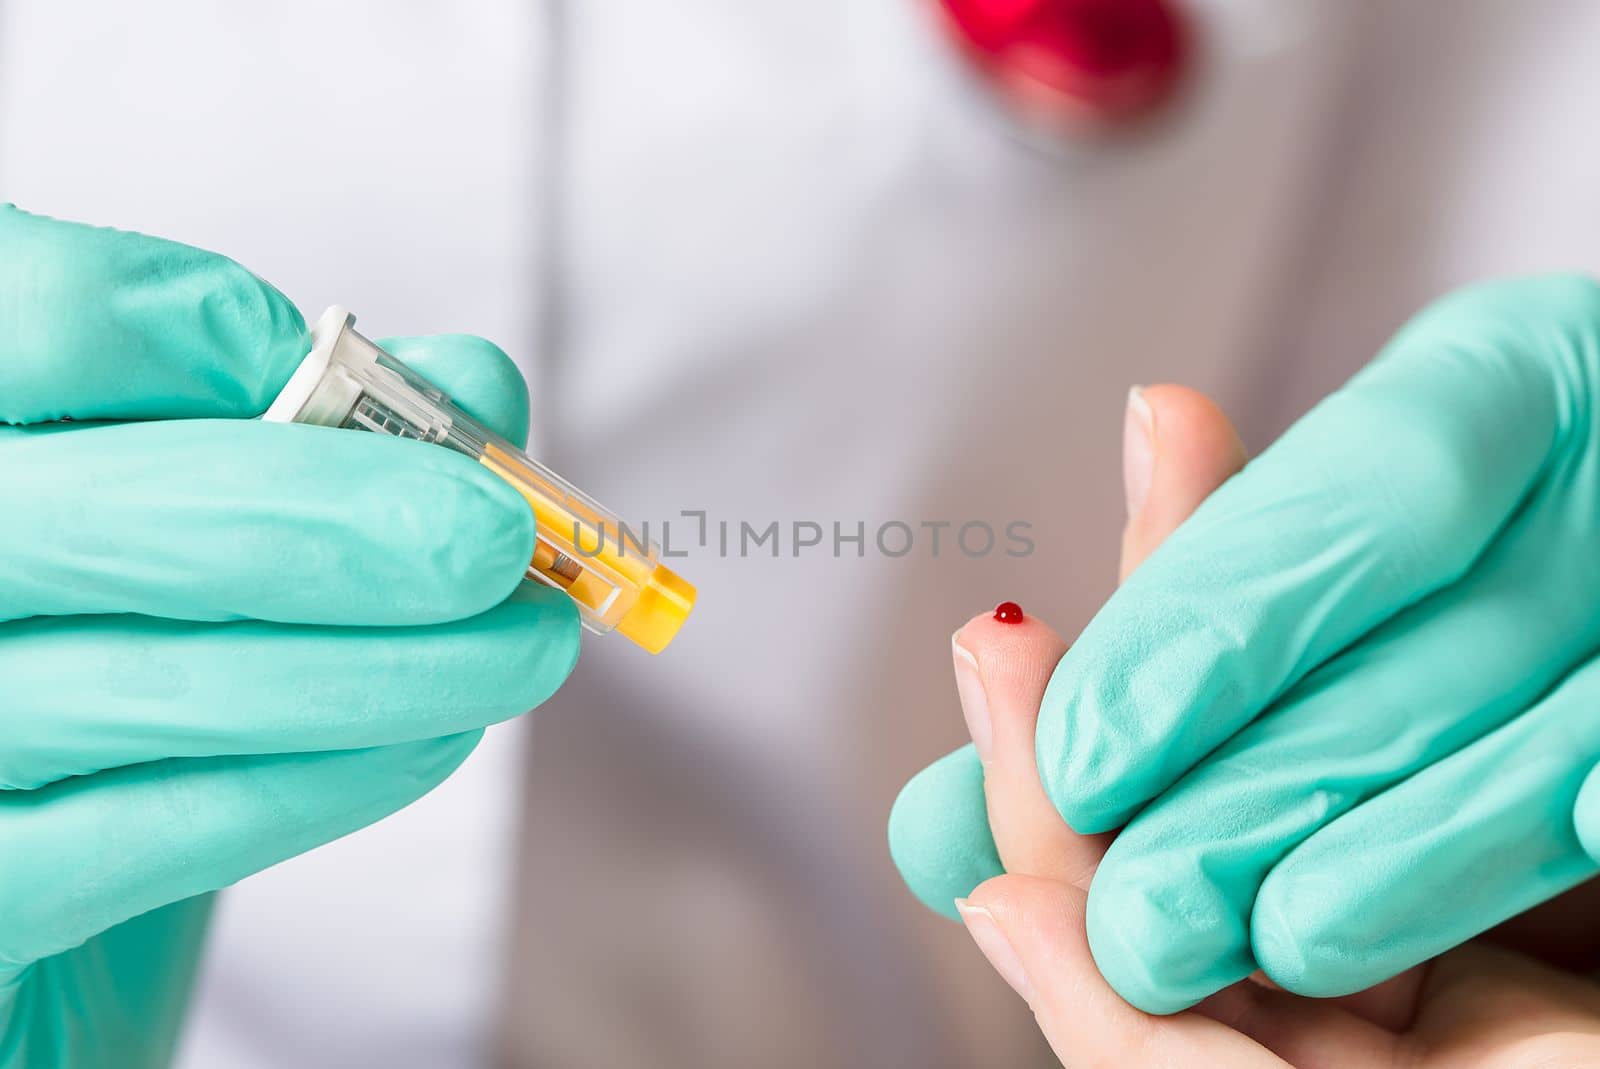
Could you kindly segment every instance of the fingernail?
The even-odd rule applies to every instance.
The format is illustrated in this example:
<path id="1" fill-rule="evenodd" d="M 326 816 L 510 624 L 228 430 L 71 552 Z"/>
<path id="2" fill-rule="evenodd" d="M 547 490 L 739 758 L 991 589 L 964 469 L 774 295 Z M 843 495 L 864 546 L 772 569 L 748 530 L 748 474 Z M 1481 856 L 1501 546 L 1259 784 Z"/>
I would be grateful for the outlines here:
<path id="1" fill-rule="evenodd" d="M 977 946 L 994 969 L 1025 1001 L 1030 999 L 1031 987 L 1020 958 L 988 909 L 970 904 L 966 899 L 957 899 L 955 903 L 962 920 Z"/>
<path id="2" fill-rule="evenodd" d="M 955 677 L 959 700 L 968 730 L 982 763 L 989 764 L 992 743 L 992 726 L 987 698 L 975 656 L 959 643 L 960 631 L 956 631 L 951 640 Z"/>
<path id="3" fill-rule="evenodd" d="M 1125 415 L 1123 454 L 1124 483 L 1128 515 L 1130 519 L 1138 514 L 1149 494 L 1154 468 L 1153 414 L 1140 386 L 1134 385 L 1129 391 Z"/>

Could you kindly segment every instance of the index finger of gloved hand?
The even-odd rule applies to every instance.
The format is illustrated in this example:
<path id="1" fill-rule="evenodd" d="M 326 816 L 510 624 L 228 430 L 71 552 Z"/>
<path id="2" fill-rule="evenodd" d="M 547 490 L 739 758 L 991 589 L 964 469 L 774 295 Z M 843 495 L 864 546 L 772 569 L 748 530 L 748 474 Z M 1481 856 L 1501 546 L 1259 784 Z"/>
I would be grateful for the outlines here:
<path id="1" fill-rule="evenodd" d="M 1552 277 L 1470 289 L 1438 303 L 1403 330 L 1374 363 L 1314 410 L 1215 494 L 1113 596 L 1057 666 L 1039 719 L 1039 761 L 1047 792 L 1074 829 L 1088 833 L 1115 828 L 1319 664 L 1385 619 L 1463 574 L 1528 491 L 1548 459 L 1588 425 L 1589 386 L 1600 370 L 1600 286 L 1585 279 Z"/>
<path id="2" fill-rule="evenodd" d="M 1043 791 L 1035 760 L 1034 733 L 1039 704 L 1053 668 L 1068 646 L 1045 622 L 1029 616 L 1000 620 L 994 612 L 974 617 L 951 638 L 959 698 L 984 768 L 983 782 L 989 826 L 1005 871 L 1061 880 L 1084 888 L 1105 850 L 1109 836 L 1080 836 L 1067 826 Z"/>
<path id="3" fill-rule="evenodd" d="M 52 220 L 0 204 L 0 422 L 24 424 L 70 419 L 83 420 L 253 416 L 263 412 L 310 347 L 303 317 L 282 294 L 226 257 L 135 233 Z"/>
<path id="4" fill-rule="evenodd" d="M 471 335 L 451 334 L 383 339 L 378 344 L 446 393 L 464 412 L 520 447 L 526 445 L 529 429 L 529 395 L 526 381 L 512 358 L 491 341 Z"/>
<path id="5" fill-rule="evenodd" d="M 1600 764 L 1596 764 L 1585 777 L 1574 805 L 1574 825 L 1581 844 L 1592 859 L 1600 864 Z"/>
<path id="6" fill-rule="evenodd" d="M 531 509 L 509 485 L 470 459 L 435 445 L 343 430 L 238 420 L 185 420 L 100 426 L 59 434 L 25 434 L 6 439 L 0 473 L 0 619 L 42 615 L 127 612 L 189 620 L 248 618 L 289 623 L 403 625 L 439 622 L 474 615 L 502 601 L 519 583 L 533 554 L 535 525 Z"/>
<path id="7" fill-rule="evenodd" d="M 482 734 L 475 732 L 379 748 L 307 754 L 175 759 L 142 764 L 69 779 L 35 791 L 0 792 L 0 856 L 6 859 L 7 880 L 0 881 L 0 970 L 17 969 L 76 946 L 112 926 L 166 904 L 217 889 L 374 822 L 430 791 L 463 761 Z"/>

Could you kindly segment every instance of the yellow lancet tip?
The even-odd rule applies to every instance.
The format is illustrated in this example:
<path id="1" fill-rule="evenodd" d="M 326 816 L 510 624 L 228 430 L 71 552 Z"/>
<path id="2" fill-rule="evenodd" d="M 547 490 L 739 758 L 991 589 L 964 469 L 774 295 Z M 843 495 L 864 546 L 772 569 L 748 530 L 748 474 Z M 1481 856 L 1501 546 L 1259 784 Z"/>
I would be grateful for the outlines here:
<path id="1" fill-rule="evenodd" d="M 697 596 L 696 588 L 665 566 L 657 566 L 641 588 L 637 601 L 616 625 L 616 630 L 640 647 L 653 654 L 661 652 L 673 639 L 691 612 Z"/>

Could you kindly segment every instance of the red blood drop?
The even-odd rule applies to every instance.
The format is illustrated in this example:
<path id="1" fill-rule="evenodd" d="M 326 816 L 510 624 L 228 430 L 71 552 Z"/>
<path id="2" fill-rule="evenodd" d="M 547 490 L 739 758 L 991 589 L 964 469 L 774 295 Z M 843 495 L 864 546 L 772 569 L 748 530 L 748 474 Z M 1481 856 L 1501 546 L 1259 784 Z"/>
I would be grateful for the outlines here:
<path id="1" fill-rule="evenodd" d="M 938 0 L 950 32 L 980 70 L 1025 112 L 1085 119 L 1097 124 L 1121 123 L 1166 101 L 1188 62 L 1190 50 L 1184 23 L 1171 0 Z"/>
<path id="2" fill-rule="evenodd" d="M 1006 601 L 999 604 L 994 611 L 994 618 L 998 621 L 1009 624 L 1017 624 L 1023 622 L 1024 616 L 1022 608 L 1015 602 Z"/>

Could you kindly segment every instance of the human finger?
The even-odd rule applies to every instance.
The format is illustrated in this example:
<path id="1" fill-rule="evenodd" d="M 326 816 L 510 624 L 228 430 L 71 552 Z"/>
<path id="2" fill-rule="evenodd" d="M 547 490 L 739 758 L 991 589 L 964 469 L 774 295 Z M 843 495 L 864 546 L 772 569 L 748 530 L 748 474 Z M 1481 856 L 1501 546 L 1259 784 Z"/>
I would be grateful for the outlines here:
<path id="1" fill-rule="evenodd" d="M 283 295 L 227 257 L 145 235 L 55 220 L 0 204 L 0 423 L 29 424 L 56 421 L 246 417 L 261 414 L 310 347 L 301 313 Z"/>
<path id="2" fill-rule="evenodd" d="M 1083 931 L 1084 892 L 1066 883 L 1028 876 L 1006 875 L 986 882 L 959 906 L 962 918 L 980 949 L 1004 979 L 1027 1001 L 1052 1048 L 1065 1065 L 1134 1064 L 1238 1069 L 1286 1066 L 1285 1062 L 1260 1045 L 1217 1021 L 1192 1013 L 1169 1018 L 1152 1018 L 1124 1002 L 1101 978 L 1090 955 Z"/>
<path id="3" fill-rule="evenodd" d="M 1217 404 L 1201 392 L 1179 385 L 1134 386 L 1129 395 L 1125 423 L 1123 456 L 1128 518 L 1123 532 L 1119 576 L 1123 580 L 1154 551 L 1226 480 L 1243 468 L 1247 456 L 1236 429 Z"/>
<path id="4" fill-rule="evenodd" d="M 1068 644 L 1046 624 L 1008 603 L 995 612 L 976 616 L 952 636 L 952 649 L 959 700 L 983 768 L 983 789 L 990 830 L 1005 871 L 1057 879 L 1085 887 L 1108 842 L 1109 836 L 1084 837 L 1072 832 L 1043 791 L 1034 754 L 1034 731 L 1039 704 L 1051 672 Z"/>
<path id="5" fill-rule="evenodd" d="M 526 381 L 512 358 L 492 341 L 473 335 L 446 334 L 388 338 L 376 343 L 449 396 L 463 411 L 496 433 L 520 446 L 527 442 L 529 430 L 529 393 Z"/>
<path id="6" fill-rule="evenodd" d="M 183 420 L 101 426 L 60 434 L 11 436 L 1 445 L 0 500 L 8 516 L 0 535 L 0 617 L 128 612 L 190 620 L 248 618 L 292 623 L 421 624 L 470 616 L 502 601 L 519 582 L 533 553 L 535 522 L 531 511 L 514 489 L 479 464 L 434 445 L 339 430 L 238 420 Z"/>

